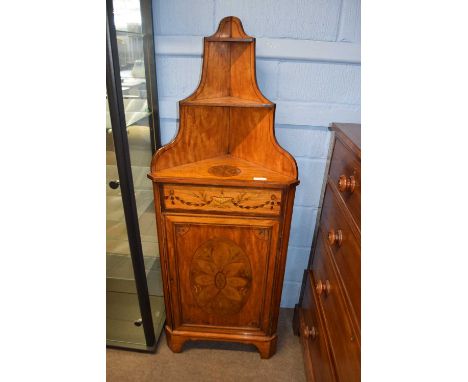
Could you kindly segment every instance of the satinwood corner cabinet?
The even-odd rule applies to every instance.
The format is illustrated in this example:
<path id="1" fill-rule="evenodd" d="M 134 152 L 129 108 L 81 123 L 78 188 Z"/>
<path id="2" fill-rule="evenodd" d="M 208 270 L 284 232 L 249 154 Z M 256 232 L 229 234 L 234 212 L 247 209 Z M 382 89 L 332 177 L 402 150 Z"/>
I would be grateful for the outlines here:
<path id="1" fill-rule="evenodd" d="M 241 342 L 255 345 L 264 359 L 275 354 L 277 338 L 276 332 L 295 189 L 299 183 L 296 163 L 293 157 L 277 144 L 274 133 L 274 119 L 275 105 L 263 96 L 257 85 L 255 67 L 255 39 L 245 33 L 240 20 L 235 17 L 226 17 L 221 21 L 216 33 L 204 39 L 203 67 L 200 84 L 194 93 L 179 103 L 180 123 L 178 134 L 174 140 L 156 152 L 152 161 L 149 177 L 153 184 L 167 320 L 165 328 L 168 346 L 175 352 L 180 352 L 187 340 L 207 340 Z"/>

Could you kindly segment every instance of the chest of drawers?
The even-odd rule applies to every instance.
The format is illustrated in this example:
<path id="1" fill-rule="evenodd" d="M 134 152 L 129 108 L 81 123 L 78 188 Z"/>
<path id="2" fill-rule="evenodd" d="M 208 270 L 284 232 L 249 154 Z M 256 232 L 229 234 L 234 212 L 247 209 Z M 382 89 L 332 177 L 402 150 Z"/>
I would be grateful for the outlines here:
<path id="1" fill-rule="evenodd" d="M 296 333 L 301 336 L 306 374 L 309 380 L 318 382 L 335 381 L 360 381 L 360 334 L 361 302 L 360 271 L 361 267 L 360 242 L 360 215 L 361 174 L 360 125 L 352 124 L 332 124 L 330 128 L 334 135 L 334 144 L 328 173 L 320 220 L 307 270 L 305 271 L 300 301 L 296 308 L 294 325 Z"/>

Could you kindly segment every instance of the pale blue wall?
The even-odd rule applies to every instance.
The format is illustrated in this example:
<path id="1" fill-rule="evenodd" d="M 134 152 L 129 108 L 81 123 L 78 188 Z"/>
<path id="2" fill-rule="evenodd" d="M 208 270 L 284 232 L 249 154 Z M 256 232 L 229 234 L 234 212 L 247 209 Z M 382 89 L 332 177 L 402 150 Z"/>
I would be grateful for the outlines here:
<path id="1" fill-rule="evenodd" d="M 307 264 L 319 203 L 330 137 L 326 127 L 332 122 L 360 122 L 360 64 L 355 62 L 343 62 L 316 60 L 308 58 L 303 60 L 288 60 L 280 55 L 276 58 L 257 59 L 257 75 L 259 85 L 264 95 L 277 104 L 276 135 L 279 143 L 297 159 L 301 183 L 296 194 L 282 301 L 282 307 L 293 307 L 298 300 L 303 272 Z M 324 49 L 340 50 L 346 42 L 351 48 L 360 45 L 360 0 L 235 0 L 153 0 L 156 40 L 158 88 L 161 112 L 161 134 L 163 143 L 170 141 L 177 130 L 177 101 L 191 94 L 198 84 L 201 67 L 201 58 L 189 52 L 190 44 L 201 44 L 201 36 L 212 35 L 223 17 L 232 15 L 240 18 L 247 33 L 259 39 L 268 38 L 321 41 L 329 42 Z M 188 41 L 183 47 L 171 49 L 171 44 L 179 44 Z M 180 36 L 174 42 L 164 36 Z M 190 36 L 200 36 L 195 42 Z M 168 49 L 161 49 L 163 42 Z"/>

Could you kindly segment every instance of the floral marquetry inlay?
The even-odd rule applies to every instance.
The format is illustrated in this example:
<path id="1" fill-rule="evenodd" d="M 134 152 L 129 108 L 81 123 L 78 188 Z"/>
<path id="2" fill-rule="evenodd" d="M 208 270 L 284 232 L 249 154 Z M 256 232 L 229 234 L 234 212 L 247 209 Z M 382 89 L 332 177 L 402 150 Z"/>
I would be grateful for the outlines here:
<path id="1" fill-rule="evenodd" d="M 189 187 L 174 186 L 174 187 L 164 189 L 164 197 L 166 208 L 198 209 L 209 210 L 236 210 L 244 212 L 253 212 L 253 211 L 271 214 L 279 214 L 281 207 L 281 191 L 273 190 L 269 191 L 252 189 L 250 190 L 224 188 L 215 188 Z"/>
<path id="2" fill-rule="evenodd" d="M 191 226 L 183 224 L 185 225 L 177 225 L 176 228 L 176 234 L 179 235 L 183 235 L 189 231 L 190 227 Z"/>
<path id="3" fill-rule="evenodd" d="M 242 309 L 249 296 L 252 280 L 252 274 L 250 262 L 243 250 L 233 241 L 223 238 L 214 238 L 203 243 L 195 252 L 192 261 L 190 271 L 190 283 L 193 294 L 198 305 L 206 312 L 212 314 L 224 314 L 224 315 L 237 313 Z"/>

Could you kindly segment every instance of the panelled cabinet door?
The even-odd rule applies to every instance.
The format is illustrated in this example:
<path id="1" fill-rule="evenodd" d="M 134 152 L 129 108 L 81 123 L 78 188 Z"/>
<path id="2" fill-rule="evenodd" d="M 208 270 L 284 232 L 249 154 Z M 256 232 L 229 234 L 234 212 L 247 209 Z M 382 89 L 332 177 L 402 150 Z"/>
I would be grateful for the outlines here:
<path id="1" fill-rule="evenodd" d="M 279 222 L 272 219 L 256 219 L 225 217 L 211 217 L 172 215 L 165 215 L 165 222 L 167 238 L 172 311 L 174 316 L 173 330 L 196 330 L 202 328 L 206 330 L 216 327 L 227 332 L 244 327 L 247 332 L 262 334 L 269 334 L 271 301 L 273 280 L 275 271 Z"/>

